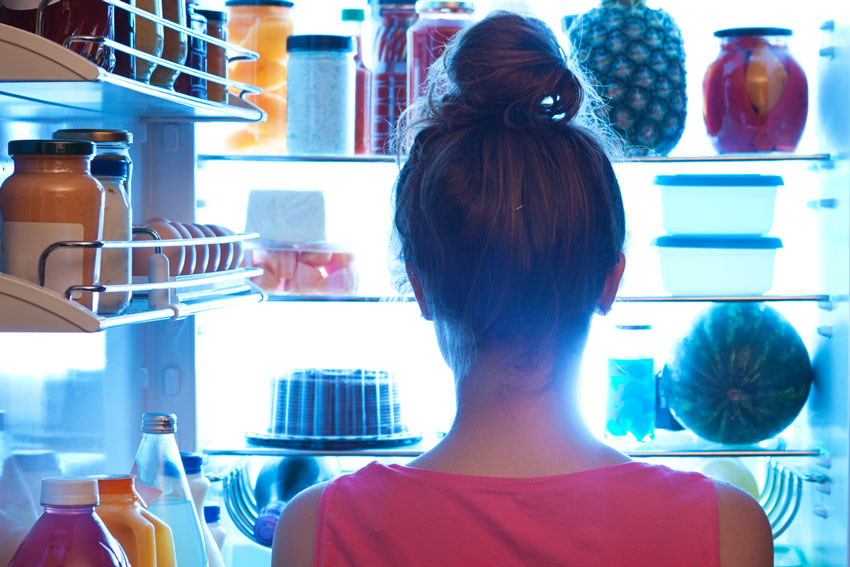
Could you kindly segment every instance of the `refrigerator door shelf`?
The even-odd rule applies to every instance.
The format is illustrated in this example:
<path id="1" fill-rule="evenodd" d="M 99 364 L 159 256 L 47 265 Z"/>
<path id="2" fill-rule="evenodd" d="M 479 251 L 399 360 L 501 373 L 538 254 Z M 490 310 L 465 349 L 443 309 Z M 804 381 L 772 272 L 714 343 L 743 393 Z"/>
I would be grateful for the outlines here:
<path id="1" fill-rule="evenodd" d="M 238 305 L 261 302 L 265 294 L 243 278 L 259 275 L 251 270 L 234 270 L 234 275 L 243 280 L 239 284 L 219 288 L 213 293 L 208 292 L 182 296 L 180 303 L 149 309 L 146 299 L 135 299 L 126 313 L 115 316 L 99 316 L 54 292 L 22 279 L 0 273 L 0 332 L 97 332 L 108 328 L 136 323 L 184 318 L 196 313 Z M 215 282 L 203 281 L 197 287 L 208 286 Z M 224 277 L 228 274 L 210 274 Z"/>
<path id="2" fill-rule="evenodd" d="M 261 110 L 231 93 L 227 104 L 204 100 L 154 86 L 106 72 L 84 58 L 54 42 L 22 30 L 0 23 L 0 94 L 5 95 L 0 106 L 0 118 L 18 120 L 71 119 L 96 113 L 146 120 L 234 121 L 261 121 L 266 116 Z"/>

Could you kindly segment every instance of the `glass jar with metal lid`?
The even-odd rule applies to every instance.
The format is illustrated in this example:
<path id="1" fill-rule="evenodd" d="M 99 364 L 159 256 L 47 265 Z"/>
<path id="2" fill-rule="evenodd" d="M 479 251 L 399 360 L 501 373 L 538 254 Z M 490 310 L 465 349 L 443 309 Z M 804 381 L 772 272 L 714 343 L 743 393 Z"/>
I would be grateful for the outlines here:
<path id="1" fill-rule="evenodd" d="M 130 155 L 129 149 L 133 139 L 132 133 L 126 130 L 106 129 L 62 129 L 54 132 L 52 136 L 54 140 L 76 140 L 92 142 L 95 144 L 97 158 L 122 160 L 127 164 L 125 184 L 129 200 L 131 193 L 132 169 L 133 164 Z"/>
<path id="2" fill-rule="evenodd" d="M 407 31 L 408 56 L 407 61 L 407 104 L 411 104 L 419 97 L 425 95 L 428 69 L 434 61 L 442 55 L 446 45 L 453 36 L 471 22 L 474 9 L 474 2 L 464 1 L 420 0 L 414 5 L 419 18 Z"/>
<path id="3" fill-rule="evenodd" d="M 2 262 L 1 271 L 39 285 L 39 259 L 43 251 L 56 241 L 93 241 L 102 239 L 104 196 L 103 186 L 90 174 L 90 160 L 95 151 L 94 143 L 83 141 L 53 140 L 13 140 L 8 143 L 8 151 L 14 162 L 14 172 L 0 185 L 0 217 L 2 221 Z M 96 284 L 99 278 L 100 249 L 63 249 L 55 250 L 48 258 L 44 272 L 44 287 L 63 295 L 71 286 Z M 96 295 L 75 293 L 70 297 L 96 313 L 98 303 Z"/>
<path id="4" fill-rule="evenodd" d="M 354 42 L 351 36 L 323 35 L 297 35 L 288 37 L 287 47 L 290 57 L 288 72 L 289 83 L 288 94 L 287 152 L 293 155 L 354 155 L 356 66 L 354 56 Z"/>

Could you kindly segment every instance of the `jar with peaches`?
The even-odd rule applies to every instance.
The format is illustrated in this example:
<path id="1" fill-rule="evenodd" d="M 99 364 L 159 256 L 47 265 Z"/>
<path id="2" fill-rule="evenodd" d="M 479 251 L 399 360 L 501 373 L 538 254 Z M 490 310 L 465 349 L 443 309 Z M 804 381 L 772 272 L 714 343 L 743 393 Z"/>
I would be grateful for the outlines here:
<path id="1" fill-rule="evenodd" d="M 284 153 L 286 145 L 287 79 L 287 38 L 293 33 L 293 22 L 290 13 L 294 3 L 286 0 L 227 0 L 226 4 L 230 17 L 227 27 L 230 42 L 256 52 L 260 55 L 258 61 L 236 61 L 229 63 L 229 77 L 235 81 L 261 87 L 264 93 L 257 95 L 246 95 L 245 98 L 263 110 L 267 116 L 265 121 L 243 126 L 229 136 L 226 142 L 229 151 L 249 153 Z"/>
<path id="2" fill-rule="evenodd" d="M 808 106 L 808 91 L 806 75 L 787 49 L 787 40 L 792 34 L 791 30 L 782 28 L 736 28 L 717 31 L 714 35 L 721 39 L 721 53 L 707 69 L 703 83 L 705 125 L 713 145 L 719 153 L 766 152 L 794 152 L 805 128 Z"/>

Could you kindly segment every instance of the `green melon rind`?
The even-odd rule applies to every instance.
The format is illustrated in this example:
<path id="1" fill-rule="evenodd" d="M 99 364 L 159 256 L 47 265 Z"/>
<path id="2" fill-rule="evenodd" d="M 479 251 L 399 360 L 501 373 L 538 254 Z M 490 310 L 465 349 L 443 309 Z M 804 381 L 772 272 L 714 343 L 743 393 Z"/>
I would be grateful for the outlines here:
<path id="1" fill-rule="evenodd" d="M 729 303 L 710 308 L 698 317 L 690 333 L 678 343 L 662 380 L 662 387 L 674 414 L 684 425 L 705 439 L 726 444 L 750 444 L 775 436 L 791 424 L 803 407 L 808 396 L 813 377 L 813 372 L 806 348 L 793 326 L 776 311 L 765 304 L 745 303 Z M 733 400 L 728 396 L 731 389 L 739 390 L 739 397 Z"/>

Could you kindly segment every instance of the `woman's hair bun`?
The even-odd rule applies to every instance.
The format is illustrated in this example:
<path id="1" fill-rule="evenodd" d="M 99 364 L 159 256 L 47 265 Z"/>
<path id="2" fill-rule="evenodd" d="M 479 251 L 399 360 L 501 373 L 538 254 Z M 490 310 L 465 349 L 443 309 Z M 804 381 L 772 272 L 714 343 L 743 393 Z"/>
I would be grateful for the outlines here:
<path id="1" fill-rule="evenodd" d="M 444 73 L 448 83 L 441 88 L 446 96 L 443 100 L 451 106 L 457 105 L 474 114 L 502 114 L 508 122 L 529 123 L 542 118 L 559 122 L 568 122 L 576 116 L 582 106 L 583 88 L 581 81 L 570 69 L 564 52 L 550 28 L 538 19 L 507 12 L 495 12 L 459 35 L 443 56 L 444 69 L 436 69 L 437 73 Z M 463 110 L 443 108 L 451 114 Z M 443 114 L 434 107 L 435 114 Z M 432 104 L 437 103 L 432 94 Z"/>

